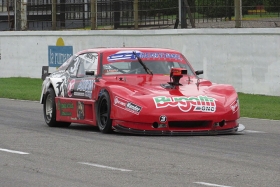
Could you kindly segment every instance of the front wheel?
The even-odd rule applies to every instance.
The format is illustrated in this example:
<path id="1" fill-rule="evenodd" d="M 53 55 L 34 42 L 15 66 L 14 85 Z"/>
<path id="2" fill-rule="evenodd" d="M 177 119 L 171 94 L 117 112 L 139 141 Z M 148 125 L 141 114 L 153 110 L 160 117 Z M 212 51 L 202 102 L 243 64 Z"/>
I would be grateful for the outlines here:
<path id="1" fill-rule="evenodd" d="M 46 93 L 43 105 L 44 115 L 45 122 L 46 122 L 48 126 L 53 127 L 67 127 L 72 123 L 68 122 L 60 122 L 56 121 L 56 110 L 55 97 L 55 93 L 53 89 L 54 88 L 49 88 Z"/>
<path id="2" fill-rule="evenodd" d="M 111 103 L 109 94 L 106 91 L 102 93 L 98 102 L 97 113 L 97 122 L 99 129 L 102 133 L 111 133 L 112 131 L 112 120 L 110 119 L 111 107 Z"/>

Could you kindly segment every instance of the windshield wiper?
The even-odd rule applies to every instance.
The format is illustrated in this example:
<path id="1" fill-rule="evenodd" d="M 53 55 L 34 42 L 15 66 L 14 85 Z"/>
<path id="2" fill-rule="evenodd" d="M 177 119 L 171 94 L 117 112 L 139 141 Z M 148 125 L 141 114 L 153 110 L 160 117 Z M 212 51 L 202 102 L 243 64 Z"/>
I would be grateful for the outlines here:
<path id="1" fill-rule="evenodd" d="M 138 61 L 143 67 L 146 72 L 151 75 L 153 75 L 152 71 L 145 65 L 141 59 L 136 53 L 134 50 L 133 53 L 136 57 Z"/>

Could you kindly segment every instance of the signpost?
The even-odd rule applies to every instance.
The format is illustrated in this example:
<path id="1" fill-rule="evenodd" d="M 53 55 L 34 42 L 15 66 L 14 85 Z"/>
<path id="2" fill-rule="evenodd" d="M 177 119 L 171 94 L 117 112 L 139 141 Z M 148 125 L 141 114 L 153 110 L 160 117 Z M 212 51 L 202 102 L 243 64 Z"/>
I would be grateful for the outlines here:
<path id="1" fill-rule="evenodd" d="M 49 67 L 58 67 L 62 65 L 65 61 L 73 55 L 73 46 L 64 46 L 64 42 L 62 38 L 58 38 L 56 45 L 57 46 L 48 46 L 48 63 Z"/>

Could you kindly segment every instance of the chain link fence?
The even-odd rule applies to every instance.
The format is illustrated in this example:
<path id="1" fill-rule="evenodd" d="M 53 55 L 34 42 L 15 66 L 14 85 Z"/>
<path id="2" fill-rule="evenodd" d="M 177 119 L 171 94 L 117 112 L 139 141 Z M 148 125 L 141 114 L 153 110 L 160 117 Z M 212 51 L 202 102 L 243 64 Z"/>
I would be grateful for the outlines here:
<path id="1" fill-rule="evenodd" d="M 179 6 L 178 0 L 99 0 L 95 0 L 96 6 L 96 29 L 153 29 L 180 28 L 182 21 L 186 24 L 185 28 L 234 28 L 235 24 L 234 9 L 235 11 L 234 0 L 182 0 L 183 4 Z M 53 21 L 52 12 L 53 14 L 53 0 L 0 0 L 0 30 L 15 30 L 15 22 L 19 24 L 26 18 L 26 30 L 52 30 L 54 22 L 56 29 L 90 29 L 93 15 L 91 8 L 92 0 L 56 0 L 56 22 Z M 242 0 L 242 27 L 253 28 L 267 28 L 280 27 L 280 0 Z M 14 15 L 17 12 L 21 15 L 20 20 Z M 16 5 L 26 6 L 26 8 L 16 7 Z M 184 2 L 188 3 L 187 8 Z M 23 9 L 27 12 L 22 12 Z M 18 9 L 22 11 L 16 11 Z M 137 11 L 137 17 L 135 16 Z"/>

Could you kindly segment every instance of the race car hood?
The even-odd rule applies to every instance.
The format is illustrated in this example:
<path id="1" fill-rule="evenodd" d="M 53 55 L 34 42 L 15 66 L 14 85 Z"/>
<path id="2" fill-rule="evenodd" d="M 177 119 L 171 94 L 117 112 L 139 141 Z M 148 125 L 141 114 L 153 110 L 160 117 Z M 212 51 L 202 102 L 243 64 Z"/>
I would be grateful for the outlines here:
<path id="1" fill-rule="evenodd" d="M 174 88 L 168 87 L 170 81 L 169 76 L 163 75 L 141 75 L 137 76 L 123 76 L 111 77 L 106 82 L 114 94 L 113 99 L 120 99 L 122 98 L 133 103 L 137 106 L 141 106 L 142 109 L 154 110 L 155 109 L 161 109 L 162 113 L 166 108 L 166 112 L 171 110 L 175 112 L 181 111 L 182 112 L 197 112 L 201 111 L 210 113 L 215 112 L 224 112 L 229 108 L 232 110 L 237 110 L 238 105 L 237 94 L 235 90 L 232 86 L 224 84 L 212 84 L 210 81 L 193 77 L 184 76 L 180 81 L 181 85 Z"/>

